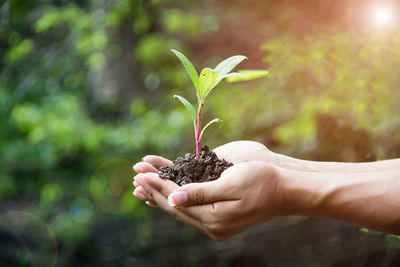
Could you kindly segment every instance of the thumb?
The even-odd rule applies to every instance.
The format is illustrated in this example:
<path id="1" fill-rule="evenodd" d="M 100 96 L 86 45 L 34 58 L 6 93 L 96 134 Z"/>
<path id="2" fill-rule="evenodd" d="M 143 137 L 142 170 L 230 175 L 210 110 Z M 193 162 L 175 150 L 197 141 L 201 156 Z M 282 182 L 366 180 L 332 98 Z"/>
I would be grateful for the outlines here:
<path id="1" fill-rule="evenodd" d="M 223 200 L 227 191 L 220 185 L 222 184 L 217 181 L 210 181 L 212 182 L 194 183 L 188 184 L 181 187 L 177 189 L 168 196 L 168 202 L 169 206 L 178 206 L 201 205 Z"/>

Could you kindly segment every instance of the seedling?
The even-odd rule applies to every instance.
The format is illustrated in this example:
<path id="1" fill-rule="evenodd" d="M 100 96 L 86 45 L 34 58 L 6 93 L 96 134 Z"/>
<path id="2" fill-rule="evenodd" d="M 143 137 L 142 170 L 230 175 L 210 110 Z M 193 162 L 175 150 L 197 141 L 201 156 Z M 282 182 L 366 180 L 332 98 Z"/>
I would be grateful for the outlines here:
<path id="1" fill-rule="evenodd" d="M 195 87 L 197 96 L 197 112 L 192 104 L 182 96 L 174 95 L 175 98 L 178 98 L 190 113 L 193 121 L 195 135 L 196 155 L 200 156 L 200 143 L 205 130 L 211 125 L 215 123 L 219 123 L 223 120 L 217 118 L 210 121 L 201 129 L 201 119 L 202 111 L 206 98 L 213 89 L 225 78 L 231 79 L 231 82 L 247 80 L 263 77 L 267 75 L 268 71 L 252 70 L 248 70 L 236 72 L 230 72 L 247 57 L 240 55 L 233 56 L 226 59 L 221 62 L 213 69 L 207 67 L 203 68 L 199 75 L 191 62 L 187 58 L 187 57 L 177 50 L 171 49 L 171 50 L 179 59 L 189 75 Z"/>

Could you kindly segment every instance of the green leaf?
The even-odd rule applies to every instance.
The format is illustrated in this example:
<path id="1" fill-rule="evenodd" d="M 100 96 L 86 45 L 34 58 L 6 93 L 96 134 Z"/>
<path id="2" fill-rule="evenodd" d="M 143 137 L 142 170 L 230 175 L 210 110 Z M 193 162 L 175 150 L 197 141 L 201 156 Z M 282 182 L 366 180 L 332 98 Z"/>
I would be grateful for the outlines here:
<path id="1" fill-rule="evenodd" d="M 214 119 L 207 123 L 203 129 L 202 130 L 200 134 L 200 142 L 202 137 L 202 136 L 204 132 L 211 124 L 216 123 L 221 123 L 222 121 L 221 119 L 217 118 L 215 119 Z"/>
<path id="2" fill-rule="evenodd" d="M 240 73 L 231 73 L 227 74 L 219 78 L 219 80 L 223 80 L 225 78 L 234 77 L 238 77 L 243 79 L 247 79 L 245 78 L 247 77 Z"/>
<path id="3" fill-rule="evenodd" d="M 209 68 L 205 68 L 201 71 L 200 76 L 199 82 L 200 86 L 200 97 L 205 97 L 212 88 L 216 86 L 216 81 L 218 74 L 218 72 L 216 72 L 213 70 Z"/>
<path id="4" fill-rule="evenodd" d="M 240 63 L 245 59 L 247 59 L 247 57 L 240 55 L 235 55 L 237 56 L 233 56 L 226 59 L 217 65 L 217 66 L 214 70 L 214 71 L 219 72 L 217 79 L 227 74 L 231 71 Z"/>
<path id="5" fill-rule="evenodd" d="M 218 78 L 216 78 L 216 79 L 213 85 L 208 89 L 204 92 L 205 97 L 211 92 L 213 88 L 214 88 L 225 78 L 231 77 L 235 77 L 246 78 L 245 76 L 239 73 L 230 73 Z M 218 77 L 218 75 L 216 76 Z"/>
<path id="6" fill-rule="evenodd" d="M 178 95 L 174 95 L 174 98 L 178 98 L 181 102 L 186 108 L 189 112 L 191 114 L 195 130 L 196 133 L 196 118 L 197 114 L 192 104 L 187 100 L 183 97 Z"/>
<path id="7" fill-rule="evenodd" d="M 179 59 L 185 68 L 191 79 L 198 93 L 199 94 L 200 94 L 199 79 L 197 72 L 192 63 L 188 60 L 186 56 L 185 56 L 180 52 L 176 50 L 172 49 L 171 50 Z"/>
<path id="8" fill-rule="evenodd" d="M 241 70 L 237 72 L 242 75 L 246 77 L 242 77 L 234 76 L 229 77 L 228 76 L 226 80 L 229 82 L 232 82 L 247 81 L 256 79 L 264 77 L 268 75 L 269 73 L 268 71 L 264 70 Z"/>

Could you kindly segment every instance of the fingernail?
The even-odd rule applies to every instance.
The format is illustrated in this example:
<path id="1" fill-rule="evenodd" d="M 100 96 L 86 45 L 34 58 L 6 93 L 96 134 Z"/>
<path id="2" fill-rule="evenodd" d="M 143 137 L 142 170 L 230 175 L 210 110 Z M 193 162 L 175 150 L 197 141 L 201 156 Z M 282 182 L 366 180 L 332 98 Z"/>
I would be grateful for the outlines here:
<path id="1" fill-rule="evenodd" d="M 135 187 L 138 187 L 138 183 L 137 185 L 136 181 L 134 181 L 133 184 Z"/>
<path id="2" fill-rule="evenodd" d="M 138 193 L 136 188 L 134 192 L 133 193 L 133 194 L 140 199 L 145 200 L 143 201 L 147 201 L 147 199 L 145 195 L 139 192 Z"/>
<path id="3" fill-rule="evenodd" d="M 172 207 L 181 205 L 186 203 L 187 201 L 187 193 L 184 191 L 177 191 L 179 192 L 174 192 L 169 195 L 168 198 L 168 202 L 169 206 L 173 206 Z"/>

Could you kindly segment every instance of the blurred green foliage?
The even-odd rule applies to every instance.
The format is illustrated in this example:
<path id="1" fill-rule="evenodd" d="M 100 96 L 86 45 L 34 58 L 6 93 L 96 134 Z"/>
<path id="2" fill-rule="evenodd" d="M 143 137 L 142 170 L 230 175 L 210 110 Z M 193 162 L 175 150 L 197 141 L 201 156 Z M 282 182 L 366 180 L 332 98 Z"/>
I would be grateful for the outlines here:
<path id="1" fill-rule="evenodd" d="M 360 161 L 400 157 L 400 127 L 399 54 L 400 36 L 398 32 L 376 33 L 371 30 L 350 30 L 334 14 L 323 18 L 303 15 L 326 11 L 327 1 L 311 1 L 309 6 L 285 0 L 267 4 L 263 1 L 100 0 L 96 1 L 38 0 L 34 1 L 6 0 L 0 2 L 0 234 L 0 263 L 5 266 L 51 266 L 56 257 L 57 266 L 234 266 L 250 261 L 256 266 L 297 262 L 299 266 L 313 264 L 355 263 L 345 251 L 358 251 L 357 263 L 368 262 L 371 256 L 395 264 L 400 262 L 398 237 L 371 234 L 357 228 L 327 221 L 286 219 L 268 225 L 259 233 L 250 232 L 223 244 L 217 244 L 191 229 L 146 206 L 131 195 L 132 165 L 146 154 L 160 154 L 172 158 L 193 150 L 193 134 L 189 116 L 181 105 L 172 99 L 172 95 L 181 94 L 193 101 L 186 93 L 191 86 L 189 79 L 169 49 L 176 48 L 194 59 L 194 66 L 214 65 L 231 54 L 249 55 L 249 66 L 259 59 L 269 71 L 269 78 L 242 84 L 221 83 L 221 89 L 214 91 L 204 112 L 205 120 L 217 116 L 224 120 L 220 128 L 212 128 L 203 141 L 213 147 L 238 139 L 258 140 L 278 152 L 310 159 Z M 236 43 L 245 48 L 257 38 L 260 49 L 238 50 L 230 46 Z M 313 30 L 307 31 L 307 23 L 318 25 Z M 322 236 L 319 241 L 310 236 Z M 304 25 L 295 19 L 304 19 Z M 292 223 L 293 227 L 281 228 Z"/>

